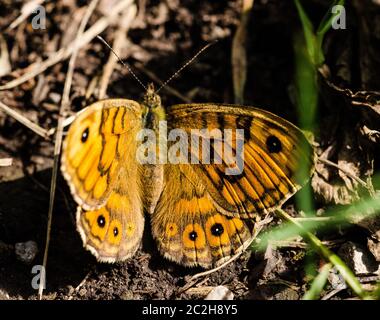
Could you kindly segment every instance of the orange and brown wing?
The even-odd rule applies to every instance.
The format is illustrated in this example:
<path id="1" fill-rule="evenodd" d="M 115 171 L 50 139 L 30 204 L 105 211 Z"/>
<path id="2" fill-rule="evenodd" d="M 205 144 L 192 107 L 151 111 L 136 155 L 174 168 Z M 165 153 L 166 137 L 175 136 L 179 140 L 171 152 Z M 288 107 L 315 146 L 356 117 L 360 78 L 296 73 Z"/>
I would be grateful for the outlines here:
<path id="1" fill-rule="evenodd" d="M 86 211 L 79 206 L 77 210 L 77 228 L 81 236 L 85 247 L 93 253 L 99 261 L 108 262 L 122 261 L 132 256 L 139 247 L 143 233 L 144 221 L 143 207 L 140 195 L 141 186 L 137 183 L 140 170 L 136 162 L 132 163 L 126 168 L 122 166 L 117 180 L 104 206 L 99 209 Z"/>
<path id="2" fill-rule="evenodd" d="M 219 210 L 226 214 L 246 218 L 252 217 L 256 213 L 267 213 L 277 208 L 290 197 L 306 182 L 309 177 L 299 177 L 301 165 L 310 169 L 313 165 L 311 147 L 300 129 L 289 122 L 271 113 L 257 108 L 231 105 L 197 104 L 171 106 L 167 111 L 167 116 L 170 129 L 179 128 L 186 131 L 188 136 L 192 136 L 191 140 L 197 140 L 197 133 L 191 130 L 204 128 L 221 130 L 223 149 L 214 147 L 219 139 L 210 139 L 211 143 L 204 145 L 199 142 L 200 148 L 192 148 L 192 142 L 188 143 L 190 156 L 200 159 L 200 164 L 193 164 L 192 169 L 203 182 Z M 237 170 L 238 174 L 227 174 L 227 170 L 237 166 L 232 164 L 233 158 L 237 159 L 238 152 L 243 159 L 241 170 Z M 211 155 L 211 164 L 202 163 L 204 150 Z M 237 150 L 238 142 L 242 142 L 243 147 L 241 154 Z M 231 135 L 226 137 L 224 129 L 230 129 Z M 212 161 L 218 157 L 223 160 L 218 164 Z M 243 129 L 243 135 L 238 135 L 236 129 Z M 229 153 L 225 152 L 227 145 L 233 151 Z"/>
<path id="3" fill-rule="evenodd" d="M 195 175 L 189 165 L 174 165 L 166 164 L 164 168 L 164 181 L 161 196 L 151 217 L 151 221 L 153 236 L 157 241 L 160 252 L 168 259 L 185 266 L 200 266 L 208 268 L 221 264 L 240 251 L 247 245 L 252 236 L 254 224 L 253 220 L 242 220 L 238 218 L 225 216 L 218 211 L 202 183 Z"/>
<path id="4" fill-rule="evenodd" d="M 137 102 L 123 99 L 109 99 L 94 103 L 79 113 L 77 117 L 71 125 L 63 145 L 63 151 L 61 161 L 61 170 L 70 187 L 71 192 L 76 202 L 86 210 L 92 210 L 100 208 L 106 201 L 114 187 L 122 164 L 125 159 L 128 150 L 135 144 L 135 132 L 141 128 L 141 107 Z"/>

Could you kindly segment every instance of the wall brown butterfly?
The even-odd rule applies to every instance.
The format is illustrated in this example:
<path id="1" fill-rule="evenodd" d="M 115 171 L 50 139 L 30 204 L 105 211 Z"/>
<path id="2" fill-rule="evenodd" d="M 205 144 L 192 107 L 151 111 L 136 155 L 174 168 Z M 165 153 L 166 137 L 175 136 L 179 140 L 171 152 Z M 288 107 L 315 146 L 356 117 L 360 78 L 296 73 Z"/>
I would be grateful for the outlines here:
<path id="1" fill-rule="evenodd" d="M 297 174 L 301 163 L 313 166 L 311 147 L 300 129 L 284 119 L 264 110 L 248 106 L 207 103 L 203 104 L 182 104 L 164 108 L 159 97 L 150 84 L 141 103 L 125 99 L 108 99 L 94 103 L 78 114 L 71 126 L 63 145 L 62 172 L 70 187 L 73 197 L 78 204 L 77 217 L 77 227 L 85 246 L 101 261 L 110 262 L 121 261 L 133 256 L 141 242 L 144 224 L 144 211 L 150 220 L 152 232 L 161 253 L 167 258 L 185 266 L 201 266 L 208 268 L 222 263 L 241 250 L 251 238 L 255 222 L 263 215 L 278 208 L 306 182 L 297 180 Z M 148 129 L 157 134 L 160 121 L 167 121 L 168 130 L 179 129 L 188 134 L 194 129 L 244 129 L 243 170 L 239 175 L 226 175 L 228 165 L 221 153 L 221 163 L 140 164 L 136 157 L 140 142 L 136 138 L 140 130 Z M 189 146 L 188 154 L 195 153 Z M 207 148 L 214 148 L 212 143 Z"/>

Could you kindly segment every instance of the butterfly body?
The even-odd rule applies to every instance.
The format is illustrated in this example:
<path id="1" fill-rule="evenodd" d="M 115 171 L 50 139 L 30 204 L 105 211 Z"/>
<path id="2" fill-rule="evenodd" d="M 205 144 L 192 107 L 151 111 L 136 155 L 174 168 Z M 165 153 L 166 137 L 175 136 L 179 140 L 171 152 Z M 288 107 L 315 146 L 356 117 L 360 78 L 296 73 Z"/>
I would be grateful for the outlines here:
<path id="1" fill-rule="evenodd" d="M 160 97 L 154 92 L 153 86 L 149 86 L 142 102 L 124 99 L 110 99 L 98 102 L 88 107 L 78 115 L 70 128 L 63 146 L 62 172 L 78 205 L 77 218 L 77 227 L 85 246 L 101 261 L 112 262 L 124 260 L 132 256 L 140 245 L 144 226 L 144 213 L 150 219 L 152 233 L 162 254 L 169 259 L 186 266 L 200 265 L 207 268 L 221 263 L 243 248 L 251 238 L 255 224 L 262 215 L 274 210 L 296 192 L 307 180 L 298 181 L 296 175 L 300 162 L 312 166 L 312 157 L 309 151 L 310 146 L 300 130 L 289 122 L 266 111 L 251 107 L 221 104 L 196 104 L 178 105 L 167 108 L 162 106 Z M 231 165 L 230 158 L 237 159 L 238 141 L 243 143 L 242 159 L 243 166 L 237 174 L 228 175 Z M 202 140 L 206 129 L 218 134 L 209 141 Z M 213 154 L 220 162 L 204 161 L 203 154 Z M 237 133 L 239 128 L 245 133 L 240 137 Z M 150 158 L 145 155 L 150 152 L 154 155 Z M 192 143 L 199 138 L 199 144 Z M 228 134 L 230 139 L 223 140 Z M 228 148 L 233 151 L 228 155 Z"/>

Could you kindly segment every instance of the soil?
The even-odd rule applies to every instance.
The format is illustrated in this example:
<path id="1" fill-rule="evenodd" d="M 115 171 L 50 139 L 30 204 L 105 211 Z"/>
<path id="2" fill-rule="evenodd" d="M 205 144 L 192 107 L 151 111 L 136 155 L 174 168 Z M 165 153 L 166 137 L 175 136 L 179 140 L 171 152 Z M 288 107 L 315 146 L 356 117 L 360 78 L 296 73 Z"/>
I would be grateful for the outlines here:
<path id="1" fill-rule="evenodd" d="M 90 253 L 84 250 L 74 222 L 75 203 L 63 178 L 59 173 L 49 252 L 45 299 L 186 299 L 203 298 L 215 286 L 224 285 L 233 292 L 235 299 L 300 299 L 306 290 L 307 284 L 304 266 L 308 256 L 303 248 L 287 247 L 261 253 L 249 249 L 234 262 L 206 277 L 187 290 L 183 290 L 191 276 L 204 270 L 200 268 L 185 268 L 168 261 L 160 255 L 150 232 L 150 225 L 146 225 L 142 246 L 134 257 L 123 263 L 109 264 L 98 263 Z M 152 73 L 164 82 L 206 44 L 218 40 L 169 84 L 192 102 L 234 102 L 231 62 L 232 39 L 240 20 L 241 1 L 147 0 L 145 10 L 128 31 L 129 42 L 121 53 L 144 84 L 152 80 L 144 70 Z M 46 234 L 50 181 L 52 172 L 54 139 L 47 140 L 37 135 L 11 117 L 0 111 L 0 158 L 13 158 L 12 166 L 0 168 L 0 299 L 37 299 L 37 292 L 31 285 L 33 277 L 32 266 L 42 264 Z M 269 0 L 256 0 L 247 30 L 247 79 L 244 104 L 262 107 L 297 124 L 297 115 L 294 98 L 294 70 L 293 33 L 301 27 L 293 1 Z M 379 67 L 380 31 L 363 31 L 363 24 L 380 14 L 380 7 L 368 0 L 368 8 L 355 2 L 347 4 L 348 30 L 329 33 L 325 42 L 326 62 L 330 69 L 330 81 L 340 87 L 355 90 L 378 90 L 380 86 L 380 74 L 371 71 Z M 19 15 L 24 1 L 1 0 L 0 5 L 0 27 L 9 52 L 12 72 L 1 79 L 1 85 L 20 76 L 20 70 L 37 61 L 47 59 L 52 53 L 72 40 L 70 25 L 75 23 L 75 13 L 88 6 L 86 1 L 64 0 L 47 2 L 45 6 L 47 14 L 47 29 L 33 30 L 30 16 L 13 30 L 6 29 Z M 57 124 L 59 106 L 68 64 L 67 60 L 56 64 L 34 78 L 12 89 L 0 91 L 0 101 L 46 129 L 54 128 Z M 323 87 L 320 114 L 321 123 L 317 131 L 321 150 L 326 151 L 330 145 L 340 145 L 343 139 L 340 130 L 334 130 L 337 117 L 347 117 L 346 126 L 359 123 L 358 118 L 371 124 L 368 129 L 377 130 L 378 113 L 369 107 L 359 112 L 349 109 L 346 96 L 328 86 L 325 80 Z M 97 93 L 89 89 L 108 59 L 109 51 L 100 41 L 95 39 L 81 50 L 77 59 L 71 94 L 71 111 L 75 112 L 97 99 Z M 145 91 L 124 67 L 119 66 L 113 71 L 107 91 L 107 97 L 120 97 L 139 100 Z M 367 245 L 368 230 L 354 224 L 349 232 L 324 234 L 323 239 L 336 241 L 333 249 L 339 249 L 340 241 L 348 239 Z M 38 253 L 31 263 L 20 261 L 15 253 L 14 244 L 32 240 L 37 243 Z M 358 171 L 359 176 L 372 176 L 378 164 L 376 150 L 373 144 L 367 148 L 370 160 L 363 160 Z M 316 26 L 328 8 L 329 1 L 307 1 L 305 8 Z M 170 105 L 184 101 L 164 89 L 161 93 L 164 105 Z M 102 37 L 112 44 L 118 26 L 117 22 L 101 33 Z M 90 26 L 106 12 L 100 5 L 89 21 Z M 299 214 L 291 198 L 283 207 L 294 216 Z M 346 111 L 333 109 L 330 101 L 336 98 Z M 324 192 L 319 192 L 318 207 L 324 209 L 328 201 L 323 202 Z M 344 290 L 337 295 L 339 299 L 352 296 L 350 290 Z M 367 52 L 360 51 L 366 40 L 370 43 Z M 267 228 L 281 222 L 276 217 Z M 104 8 L 114 1 L 100 1 Z M 335 154 L 335 161 L 340 157 L 339 149 Z M 145 1 L 136 1 L 141 7 Z"/>

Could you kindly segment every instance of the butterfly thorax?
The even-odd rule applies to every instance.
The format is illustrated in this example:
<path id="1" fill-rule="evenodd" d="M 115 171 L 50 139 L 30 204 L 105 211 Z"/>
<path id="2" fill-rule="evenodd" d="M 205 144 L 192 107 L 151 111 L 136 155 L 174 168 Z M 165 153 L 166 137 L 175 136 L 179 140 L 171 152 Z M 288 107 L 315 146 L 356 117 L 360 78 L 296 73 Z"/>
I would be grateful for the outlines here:
<path id="1" fill-rule="evenodd" d="M 141 185 L 144 186 L 144 192 L 142 196 L 143 203 L 145 208 L 148 213 L 153 213 L 154 210 L 162 190 L 163 180 L 163 169 L 162 164 L 145 164 L 142 168 L 142 177 Z M 157 140 L 159 140 L 158 133 L 159 135 L 159 127 L 160 121 L 166 121 L 166 115 L 165 110 L 161 103 L 161 98 L 155 91 L 153 83 L 150 83 L 145 93 L 141 104 L 143 108 L 143 127 L 147 129 L 151 129 L 155 131 L 157 135 Z"/>

